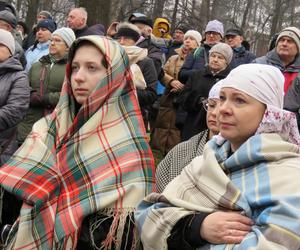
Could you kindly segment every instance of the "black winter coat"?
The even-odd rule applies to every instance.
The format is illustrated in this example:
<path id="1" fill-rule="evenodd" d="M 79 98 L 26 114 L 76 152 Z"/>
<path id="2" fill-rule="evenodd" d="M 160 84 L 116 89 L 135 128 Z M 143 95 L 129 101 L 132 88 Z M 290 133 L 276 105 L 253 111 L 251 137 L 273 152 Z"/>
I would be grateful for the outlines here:
<path id="1" fill-rule="evenodd" d="M 201 98 L 207 98 L 210 90 L 215 83 L 222 79 L 226 77 L 230 71 L 230 67 L 228 67 L 214 76 L 207 65 L 203 70 L 193 73 L 186 84 L 181 94 L 180 99 L 183 109 L 187 111 L 187 116 L 185 122 L 181 131 L 181 140 L 183 141 L 187 140 L 201 131 L 207 129 L 206 120 L 206 112 L 203 107 L 201 100 Z"/>

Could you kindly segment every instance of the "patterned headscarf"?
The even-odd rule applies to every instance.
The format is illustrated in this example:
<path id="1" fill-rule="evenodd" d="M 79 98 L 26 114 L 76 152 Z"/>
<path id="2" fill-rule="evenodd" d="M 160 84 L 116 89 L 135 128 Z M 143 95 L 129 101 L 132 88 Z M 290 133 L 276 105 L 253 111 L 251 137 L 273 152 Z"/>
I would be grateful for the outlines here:
<path id="1" fill-rule="evenodd" d="M 18 249 L 75 249 L 79 235 L 82 222 L 85 217 L 100 212 L 105 216 L 112 218 L 112 224 L 103 247 L 108 247 L 114 244 L 116 249 L 120 248 L 125 225 L 140 200 L 146 195 L 154 190 L 154 163 L 150 148 L 146 139 L 146 135 L 140 110 L 132 81 L 127 57 L 123 49 L 115 42 L 104 37 L 96 36 L 87 36 L 76 40 L 70 49 L 70 61 L 67 67 L 66 81 L 63 86 L 59 102 L 53 113 L 35 124 L 32 131 L 24 143 L 7 164 L 0 169 L 0 180 L 1 186 L 24 201 L 18 221 L 14 224 L 8 239 L 9 248 Z M 81 41 L 89 41 L 101 51 L 108 65 L 106 76 L 100 81 L 85 103 L 78 109 L 71 89 L 70 78 L 71 71 L 70 63 Z M 138 244 L 138 238 L 133 238 L 133 244 Z"/>
<path id="2" fill-rule="evenodd" d="M 258 64 L 245 64 L 239 66 L 231 71 L 229 75 L 223 80 L 222 87 L 230 87 L 241 91 L 247 94 L 266 105 L 266 111 L 256 133 L 278 133 L 285 140 L 295 144 L 300 145 L 300 138 L 295 115 L 289 111 L 283 110 L 284 89 L 284 77 L 280 71 L 280 70 L 273 66 Z"/>

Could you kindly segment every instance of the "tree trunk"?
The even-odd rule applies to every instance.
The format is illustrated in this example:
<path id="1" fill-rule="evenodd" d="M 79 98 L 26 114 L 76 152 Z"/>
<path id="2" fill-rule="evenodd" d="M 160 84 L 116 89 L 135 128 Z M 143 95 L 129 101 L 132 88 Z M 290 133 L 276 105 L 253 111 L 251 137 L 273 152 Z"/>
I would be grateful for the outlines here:
<path id="1" fill-rule="evenodd" d="M 35 22 L 36 22 L 36 18 L 38 9 L 40 2 L 39 0 L 29 0 L 28 5 L 28 7 L 26 19 L 25 21 L 28 27 L 32 27 Z"/>
<path id="2" fill-rule="evenodd" d="M 162 17 L 165 4 L 166 0 L 157 0 L 154 2 L 154 6 L 152 15 L 153 21 L 157 18 L 160 17 Z"/>
<path id="3" fill-rule="evenodd" d="M 273 11 L 273 17 L 271 21 L 271 25 L 270 38 L 276 33 L 278 25 L 280 15 L 283 2 L 281 1 L 283 0 L 276 0 L 275 5 L 275 7 Z"/>
<path id="4" fill-rule="evenodd" d="M 241 26 L 241 29 L 244 30 L 246 26 L 246 23 L 248 23 L 248 15 L 250 10 L 253 5 L 253 0 L 248 0 L 247 3 L 244 14 Z"/>
<path id="5" fill-rule="evenodd" d="M 172 15 L 171 24 L 171 33 L 173 34 L 174 31 L 177 23 L 176 22 L 177 12 L 178 8 L 179 0 L 175 0 L 174 7 Z"/>

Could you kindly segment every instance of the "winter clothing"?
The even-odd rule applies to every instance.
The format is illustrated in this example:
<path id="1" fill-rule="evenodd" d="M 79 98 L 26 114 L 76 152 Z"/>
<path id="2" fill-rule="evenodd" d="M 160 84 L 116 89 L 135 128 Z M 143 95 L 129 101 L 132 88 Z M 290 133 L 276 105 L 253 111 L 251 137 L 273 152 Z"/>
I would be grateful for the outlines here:
<path id="1" fill-rule="evenodd" d="M 199 133 L 188 140 L 180 143 L 170 150 L 163 160 L 158 164 L 156 171 L 156 180 L 157 180 L 156 184 L 157 192 L 161 193 L 165 188 L 168 184 L 170 182 L 181 173 L 182 169 L 186 166 L 197 156 L 202 155 L 204 147 L 208 140 L 209 136 L 209 130 L 204 130 Z"/>
<path id="2" fill-rule="evenodd" d="M 74 42 L 76 38 L 74 33 L 72 29 L 64 27 L 59 29 L 58 29 L 53 32 L 52 35 L 57 35 L 59 36 L 64 40 L 68 47 L 70 47 L 73 42 Z"/>
<path id="3" fill-rule="evenodd" d="M 38 121 L 17 154 L 0 169 L 0 180 L 1 186 L 24 201 L 19 218 L 11 229 L 7 245 L 8 249 L 76 249 L 77 243 L 81 238 L 83 220 L 87 218 L 90 248 L 100 248 L 125 249 L 120 242 L 123 236 L 134 238 L 130 243 L 125 241 L 128 248 L 137 249 L 139 245 L 137 230 L 133 220 L 133 213 L 139 201 L 146 195 L 155 190 L 154 183 L 154 168 L 153 159 L 150 148 L 147 142 L 146 135 L 130 75 L 127 56 L 122 48 L 110 40 L 99 36 L 91 36 L 86 38 L 76 40 L 70 49 L 69 57 L 71 62 L 74 56 L 77 44 L 84 40 L 88 40 L 100 49 L 109 62 L 107 71 L 109 75 L 100 80 L 94 90 L 82 106 L 78 106 L 72 93 L 70 78 L 71 71 L 67 71 L 66 79 L 58 105 L 52 114 Z M 99 240 L 93 233 L 98 230 L 103 233 L 103 228 L 107 219 L 112 219 L 111 223 L 106 230 L 104 238 Z M 132 230 L 126 230 L 126 226 Z"/>
<path id="4" fill-rule="evenodd" d="M 229 65 L 232 59 L 233 53 L 232 49 L 228 44 L 222 43 L 216 43 L 209 51 L 209 56 L 212 53 L 218 53 L 222 55 L 225 59 L 227 63 L 227 65 Z"/>
<path id="5" fill-rule="evenodd" d="M 208 32 L 212 31 L 215 32 L 219 33 L 221 36 L 222 38 L 224 35 L 224 29 L 223 25 L 220 21 L 216 20 L 211 20 L 213 21 L 209 21 L 207 25 L 206 24 L 205 33 Z"/>
<path id="6" fill-rule="evenodd" d="M 196 41 L 198 46 L 200 46 L 201 45 L 202 37 L 200 33 L 198 31 L 194 30 L 189 30 L 184 34 L 184 38 L 185 40 L 187 36 L 188 38 L 188 36 L 194 38 Z"/>
<path id="7" fill-rule="evenodd" d="M 48 29 L 52 34 L 56 29 L 56 23 L 51 19 L 45 19 L 40 21 L 39 21 L 37 25 L 37 31 L 40 28 L 44 28 Z"/>
<path id="8" fill-rule="evenodd" d="M 225 36 L 225 37 L 228 36 L 243 36 L 242 31 L 240 29 L 232 28 L 227 30 L 226 29 Z"/>
<path id="9" fill-rule="evenodd" d="M 254 59 L 255 61 L 256 56 L 252 53 L 250 51 L 246 50 L 244 46 L 240 46 L 242 47 L 234 48 L 233 49 L 233 56 L 232 60 L 230 64 L 231 69 L 235 68 L 240 65 L 243 64 L 245 64 L 253 62 Z"/>
<path id="10" fill-rule="evenodd" d="M 152 32 L 155 37 L 159 38 L 170 39 L 172 38 L 169 32 L 170 32 L 170 26 L 171 26 L 168 20 L 164 18 L 156 18 L 155 22 L 154 23 Z M 165 33 L 162 34 L 160 31 L 160 29 L 164 29 Z"/>
<path id="11" fill-rule="evenodd" d="M 11 33 L 11 32 L 1 29 L 0 30 L 0 44 L 1 44 L 7 47 L 9 50 L 12 56 L 13 55 L 15 54 L 15 40 Z"/>
<path id="12" fill-rule="evenodd" d="M 278 68 L 283 74 L 285 76 L 284 91 L 286 93 L 291 85 L 292 85 L 295 80 L 296 82 L 296 78 L 300 79 L 300 77 L 298 73 L 300 72 L 300 58 L 299 53 L 296 57 L 293 63 L 290 64 L 285 67 L 282 62 L 279 56 L 276 52 L 276 48 L 273 49 L 273 50 L 269 52 L 264 56 L 258 58 L 253 61 L 255 63 L 272 65 Z"/>
<path id="13" fill-rule="evenodd" d="M 201 131 L 207 129 L 206 118 L 206 112 L 203 107 L 202 102 L 202 98 L 207 98 L 210 90 L 213 85 L 220 80 L 226 77 L 230 71 L 230 67 L 228 67 L 224 70 L 214 75 L 209 68 L 209 66 L 207 66 L 202 70 L 194 72 L 189 79 L 180 95 L 179 99 L 182 106 L 187 112 L 187 116 L 185 121 L 181 130 L 181 140 L 183 141 L 187 140 Z"/>
<path id="14" fill-rule="evenodd" d="M 25 115 L 29 105 L 29 100 L 30 90 L 26 73 L 23 70 L 23 68 L 19 61 L 14 57 L 10 57 L 10 58 L 1 63 L 0 64 L 0 167 L 7 160 L 14 152 L 17 148 L 16 133 L 18 123 L 22 120 Z"/>
<path id="15" fill-rule="evenodd" d="M 9 24 L 14 29 L 16 28 L 17 22 L 16 16 L 11 12 L 8 10 L 3 10 L 1 11 L 0 12 L 0 20 L 2 20 Z"/>
<path id="16" fill-rule="evenodd" d="M 49 49 L 50 41 L 48 41 L 44 43 L 37 43 L 36 46 L 32 45 L 25 53 L 25 55 L 27 62 L 25 70 L 28 72 L 32 65 L 36 62 L 43 56 L 48 54 L 49 53 Z"/>
<path id="17" fill-rule="evenodd" d="M 172 88 L 170 84 L 173 80 L 178 79 L 178 73 L 182 65 L 183 65 L 186 54 L 184 54 L 182 49 L 180 48 L 175 51 L 179 54 L 173 56 L 169 58 L 164 67 L 164 76 L 162 82 L 166 88 L 164 93 L 161 97 L 159 103 L 158 115 L 157 115 L 154 127 L 154 130 L 151 135 L 151 142 L 150 142 L 152 150 L 158 150 L 161 155 L 164 156 L 176 145 L 181 141 L 180 136 L 180 132 L 175 125 L 176 112 L 175 108 L 173 104 L 174 98 L 178 97 L 178 93 L 172 92 L 171 91 Z"/>
<path id="18" fill-rule="evenodd" d="M 276 41 L 276 46 L 281 37 L 285 36 L 289 37 L 294 40 L 298 49 L 298 54 L 300 51 L 300 30 L 298 28 L 294 27 L 288 27 L 284 29 L 279 33 L 279 34 Z"/>
<path id="19" fill-rule="evenodd" d="M 297 223 L 288 223 L 300 220 L 299 206 L 300 192 L 298 186 L 300 175 L 299 163 L 300 159 L 300 151 L 299 146 L 288 142 L 275 133 L 262 133 L 251 137 L 232 154 L 229 141 L 220 143 L 214 138 L 207 143 L 202 156 L 194 158 L 190 164 L 184 168 L 180 175 L 171 182 L 164 190 L 162 194 L 152 193 L 140 204 L 135 217 L 139 226 L 140 234 L 144 249 L 169 249 L 168 242 L 172 230 L 181 219 L 189 215 L 193 217 L 188 225 L 194 229 L 194 233 L 199 235 L 202 220 L 197 221 L 198 216 L 203 213 L 210 213 L 218 211 L 226 211 L 239 212 L 252 219 L 255 223 L 249 232 L 239 244 L 221 244 L 215 245 L 207 242 L 203 249 L 250 249 L 260 250 L 271 249 L 299 249 L 300 230 Z M 192 245 L 188 248 L 180 247 L 185 242 L 179 242 L 178 249 L 196 249 L 202 245 Z M 181 230 L 186 230 L 182 225 Z M 191 234 L 185 234 L 187 238 Z"/>
<path id="20" fill-rule="evenodd" d="M 50 12 L 43 10 L 41 11 L 40 11 L 38 15 L 42 15 L 46 17 L 46 19 L 52 19 L 52 16 Z"/>
<path id="21" fill-rule="evenodd" d="M 199 70 L 202 70 L 209 62 L 209 50 L 213 47 L 207 44 L 204 44 L 204 45 L 196 49 L 191 53 L 188 55 L 179 73 L 179 79 L 182 83 L 186 83 L 191 75 L 195 72 Z"/>
<path id="22" fill-rule="evenodd" d="M 152 29 L 153 27 L 153 21 L 149 18 L 145 16 L 140 16 L 136 17 L 134 19 L 130 19 L 130 22 L 134 24 L 136 23 L 140 23 L 151 27 Z"/>
<path id="23" fill-rule="evenodd" d="M 138 41 L 141 35 L 141 33 L 139 29 L 134 25 L 130 23 L 120 23 L 117 27 L 117 32 L 114 37 L 116 39 L 120 38 L 121 37 L 126 37 L 131 39 L 136 42 Z"/>
<path id="24" fill-rule="evenodd" d="M 288 90 L 284 98 L 284 109 L 288 110 L 292 112 L 296 115 L 299 133 L 300 131 L 300 72 L 299 74 L 298 72 L 297 77 L 293 82 L 293 83 Z"/>
<path id="25" fill-rule="evenodd" d="M 32 128 L 33 124 L 46 115 L 51 113 L 57 104 L 59 99 L 61 88 L 64 80 L 65 74 L 65 70 L 67 61 L 66 57 L 60 60 L 56 60 L 48 54 L 49 55 L 44 56 L 37 62 L 33 64 L 28 74 L 31 90 L 30 107 L 25 118 L 18 126 L 18 140 L 20 144 L 23 143 L 27 136 L 30 132 Z"/>

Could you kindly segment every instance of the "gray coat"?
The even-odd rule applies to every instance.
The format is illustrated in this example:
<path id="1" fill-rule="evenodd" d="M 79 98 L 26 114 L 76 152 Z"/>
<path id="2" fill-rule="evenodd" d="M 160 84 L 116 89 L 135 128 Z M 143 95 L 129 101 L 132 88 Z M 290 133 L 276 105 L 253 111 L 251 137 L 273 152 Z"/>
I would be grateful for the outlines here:
<path id="1" fill-rule="evenodd" d="M 0 164 L 2 165 L 14 152 L 17 148 L 16 135 L 16 127 L 19 122 L 23 119 L 29 106 L 30 96 L 30 87 L 29 87 L 27 75 L 18 59 L 11 57 L 5 61 L 0 63 Z"/>

